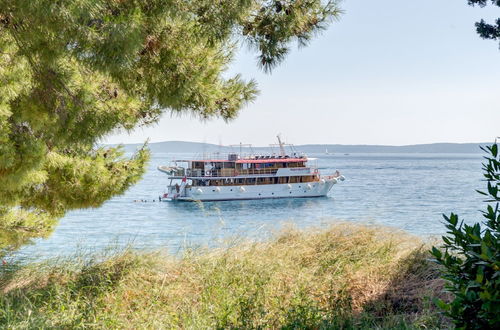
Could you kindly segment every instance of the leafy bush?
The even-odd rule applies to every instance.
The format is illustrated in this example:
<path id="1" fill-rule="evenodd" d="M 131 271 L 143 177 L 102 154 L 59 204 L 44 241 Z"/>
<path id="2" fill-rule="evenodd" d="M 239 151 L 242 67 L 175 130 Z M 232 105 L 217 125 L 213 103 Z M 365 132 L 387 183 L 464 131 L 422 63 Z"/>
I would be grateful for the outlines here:
<path id="1" fill-rule="evenodd" d="M 443 250 L 433 247 L 431 252 L 437 263 L 443 266 L 443 277 L 448 281 L 446 289 L 453 294 L 453 300 L 448 303 L 438 299 L 438 306 L 444 310 L 446 315 L 452 318 L 458 328 L 469 329 L 478 329 L 493 328 L 500 323 L 500 216 L 499 207 L 500 195 L 499 191 L 500 177 L 500 158 L 498 145 L 496 141 L 492 146 L 482 148 L 487 154 L 486 161 L 483 165 L 484 176 L 487 182 L 487 192 L 478 192 L 488 197 L 486 210 L 481 212 L 486 219 L 483 223 L 484 228 L 478 223 L 471 225 L 464 224 L 455 213 L 444 217 L 447 230 L 447 236 L 443 236 Z"/>

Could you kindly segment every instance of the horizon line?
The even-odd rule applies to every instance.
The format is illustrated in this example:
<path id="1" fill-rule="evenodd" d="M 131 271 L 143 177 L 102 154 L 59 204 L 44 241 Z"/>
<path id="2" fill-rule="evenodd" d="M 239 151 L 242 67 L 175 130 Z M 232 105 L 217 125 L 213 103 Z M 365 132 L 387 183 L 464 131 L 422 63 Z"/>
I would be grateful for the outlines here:
<path id="1" fill-rule="evenodd" d="M 489 144 L 494 143 L 495 139 L 490 142 L 484 142 L 486 141 L 478 142 L 438 142 L 420 143 L 399 145 L 383 144 L 368 144 L 364 143 L 354 144 L 330 143 L 313 143 L 293 144 L 291 145 L 298 146 L 312 146 L 325 145 L 348 146 L 358 146 L 381 147 L 409 147 L 413 146 L 436 145 L 441 145 L 445 144 L 460 145 L 474 144 L 478 145 Z M 154 144 L 165 143 L 185 143 L 202 144 L 218 146 L 225 147 L 238 146 L 239 143 L 231 144 L 220 144 L 208 142 L 189 141 L 181 140 L 165 140 L 167 141 L 149 142 L 148 141 L 148 145 Z M 133 143 L 102 143 L 102 145 L 140 145 L 145 143 L 143 142 L 137 142 Z M 252 147 L 257 148 L 269 147 L 269 145 L 262 146 L 258 145 L 254 145 L 250 144 Z M 247 146 L 243 146 L 244 148 L 248 148 L 248 144 L 249 143 L 245 143 Z"/>

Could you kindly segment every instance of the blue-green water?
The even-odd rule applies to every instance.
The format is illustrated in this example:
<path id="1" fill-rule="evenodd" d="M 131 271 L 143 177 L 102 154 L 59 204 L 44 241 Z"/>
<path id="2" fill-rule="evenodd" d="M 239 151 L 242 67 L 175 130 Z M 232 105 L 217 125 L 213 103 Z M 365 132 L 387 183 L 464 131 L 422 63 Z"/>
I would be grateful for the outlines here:
<path id="1" fill-rule="evenodd" d="M 444 233 L 441 213 L 457 212 L 470 222 L 480 220 L 481 196 L 474 190 L 483 188 L 481 168 L 482 155 L 454 154 L 380 154 L 316 155 L 322 173 L 332 173 L 338 168 L 347 180 L 334 186 L 328 198 L 264 200 L 201 203 L 157 202 L 158 195 L 162 193 L 167 182 L 166 175 L 156 170 L 157 165 L 166 164 L 174 157 L 188 157 L 193 155 L 165 154 L 156 154 L 152 159 L 149 169 L 142 181 L 128 191 L 125 195 L 114 198 L 98 209 L 89 209 L 70 212 L 63 218 L 55 231 L 49 238 L 36 240 L 34 244 L 21 249 L 17 254 L 30 258 L 50 257 L 65 254 L 72 254 L 83 248 L 93 250 L 130 243 L 139 248 L 167 248 L 174 253 L 180 248 L 187 245 L 212 245 L 222 239 L 238 237 L 264 238 L 284 224 L 294 224 L 298 227 L 320 226 L 337 221 L 346 221 L 393 226 L 424 237 Z M 149 200 L 145 204 L 133 200 Z"/>

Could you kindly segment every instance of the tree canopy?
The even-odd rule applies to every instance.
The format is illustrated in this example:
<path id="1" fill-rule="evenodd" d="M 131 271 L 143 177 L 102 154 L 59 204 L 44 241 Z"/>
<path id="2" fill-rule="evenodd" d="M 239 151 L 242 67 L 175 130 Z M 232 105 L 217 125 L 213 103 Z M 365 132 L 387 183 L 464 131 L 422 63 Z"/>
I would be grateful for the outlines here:
<path id="1" fill-rule="evenodd" d="M 257 52 L 258 65 L 267 72 L 283 60 L 294 42 L 303 45 L 341 13 L 337 1 L 304 0 L 0 0 L 0 248 L 19 242 L 21 238 L 40 236 L 50 232 L 57 220 L 71 209 L 97 207 L 114 195 L 120 194 L 141 178 L 150 155 L 144 147 L 131 158 L 126 158 L 119 148 L 98 148 L 99 140 L 117 129 L 126 130 L 156 122 L 164 111 L 194 114 L 200 118 L 233 119 L 243 106 L 254 99 L 257 93 L 256 84 L 239 76 L 226 77 L 225 73 L 240 43 L 246 43 Z"/>
<path id="2" fill-rule="evenodd" d="M 489 24 L 482 20 L 476 23 L 476 29 L 479 35 L 484 39 L 490 39 L 495 40 L 500 39 L 500 17 L 493 24 Z M 477 5 L 481 7 L 485 7 L 490 1 L 493 6 L 500 7 L 500 0 L 468 0 L 468 4 L 472 6 Z"/>

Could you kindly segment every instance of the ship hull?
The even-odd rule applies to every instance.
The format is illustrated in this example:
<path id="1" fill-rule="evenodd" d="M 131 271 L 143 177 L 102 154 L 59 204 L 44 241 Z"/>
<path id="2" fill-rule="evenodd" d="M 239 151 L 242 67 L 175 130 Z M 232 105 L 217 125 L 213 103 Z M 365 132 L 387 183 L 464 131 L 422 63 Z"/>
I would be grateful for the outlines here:
<path id="1" fill-rule="evenodd" d="M 327 180 L 305 183 L 277 184 L 259 185 L 223 186 L 213 186 L 193 187 L 187 188 L 183 194 L 175 194 L 169 197 L 174 200 L 183 201 L 217 201 L 240 200 L 268 199 L 289 198 L 295 198 L 322 197 L 326 196 L 333 186 L 338 181 L 334 180 Z"/>

